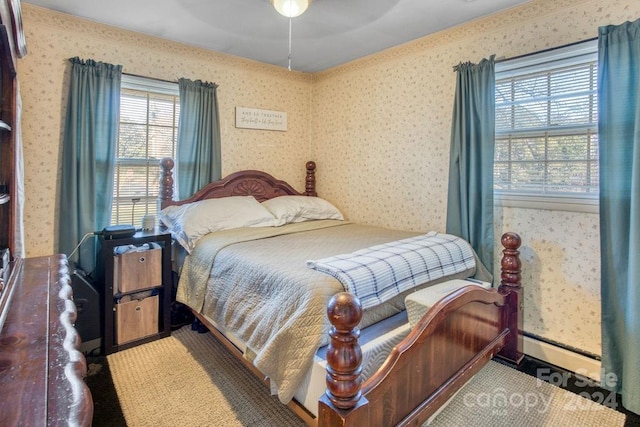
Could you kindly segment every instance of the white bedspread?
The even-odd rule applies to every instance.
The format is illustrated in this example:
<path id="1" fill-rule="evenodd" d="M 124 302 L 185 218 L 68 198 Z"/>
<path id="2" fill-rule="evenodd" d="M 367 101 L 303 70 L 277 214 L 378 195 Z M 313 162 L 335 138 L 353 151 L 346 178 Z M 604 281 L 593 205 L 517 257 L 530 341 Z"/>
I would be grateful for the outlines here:
<path id="1" fill-rule="evenodd" d="M 246 344 L 245 356 L 271 381 L 272 389 L 284 404 L 291 399 L 312 364 L 316 350 L 328 342 L 329 323 L 326 314 L 326 307 L 331 297 L 345 288 L 333 277 L 306 267 L 305 260 L 325 258 L 335 254 L 351 252 L 371 246 L 414 236 L 422 233 L 393 230 L 338 221 L 325 220 L 275 227 L 230 230 L 210 234 L 202 238 L 191 255 L 185 260 L 178 288 L 177 299 L 212 319 L 223 331 L 229 331 Z M 404 310 L 404 296 L 398 296 L 385 304 L 366 310 L 360 326 L 364 327 Z M 472 276 L 476 269 L 470 269 L 455 276 L 461 278 Z"/>

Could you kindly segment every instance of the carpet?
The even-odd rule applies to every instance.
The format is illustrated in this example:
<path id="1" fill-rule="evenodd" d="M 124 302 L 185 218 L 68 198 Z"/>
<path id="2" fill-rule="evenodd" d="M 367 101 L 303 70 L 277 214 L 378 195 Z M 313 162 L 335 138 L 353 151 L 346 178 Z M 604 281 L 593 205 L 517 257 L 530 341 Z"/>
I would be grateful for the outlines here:
<path id="1" fill-rule="evenodd" d="M 597 403 L 599 395 L 590 395 L 585 390 L 582 396 L 563 389 L 497 362 L 491 361 L 476 374 L 455 396 L 428 427 L 468 426 L 507 427 L 520 426 L 532 427 L 555 426 L 607 427 L 625 426 L 625 414 Z"/>
<path id="2" fill-rule="evenodd" d="M 210 334 L 200 334 L 187 328 L 180 328 L 169 337 L 109 355 L 108 364 L 126 424 L 130 427 L 147 426 L 301 426 L 305 424 L 269 393 L 265 385 L 251 374 Z M 624 426 L 626 415 L 496 362 L 491 362 L 469 381 L 429 425 L 433 427 L 468 426 Z M 94 417 L 94 426 L 111 424 L 103 424 L 99 418 Z"/>
<path id="3" fill-rule="evenodd" d="M 255 427 L 290 426 L 304 426 L 303 422 L 275 397 L 271 396 L 266 386 L 254 376 L 209 333 L 201 334 L 184 327 L 173 332 L 171 336 L 109 355 L 107 359 L 113 381 L 127 425 L 131 427 L 190 426 L 251 426 Z"/>

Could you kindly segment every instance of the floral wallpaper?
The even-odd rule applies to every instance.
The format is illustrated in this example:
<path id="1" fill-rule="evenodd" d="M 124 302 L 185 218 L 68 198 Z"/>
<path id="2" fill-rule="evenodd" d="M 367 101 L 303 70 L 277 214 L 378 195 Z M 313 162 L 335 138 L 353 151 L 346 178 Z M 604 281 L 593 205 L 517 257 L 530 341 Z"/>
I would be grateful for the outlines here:
<path id="1" fill-rule="evenodd" d="M 596 37 L 598 26 L 619 23 L 640 18 L 640 2 L 611 0 L 538 0 L 361 59 L 314 75 L 312 128 L 313 156 L 318 162 L 318 193 L 335 203 L 352 220 L 411 230 L 445 230 L 450 133 L 455 85 L 454 65 L 468 61 L 477 62 L 494 54 L 499 60 Z M 528 332 L 597 355 L 601 353 L 600 312 L 599 224 L 598 214 L 592 214 L 497 207 L 495 213 L 496 259 L 495 271 L 499 271 L 500 237 L 504 231 L 516 231 L 521 235 L 523 243 L 524 330 Z"/>
<path id="2" fill-rule="evenodd" d="M 67 59 L 74 56 L 122 64 L 124 72 L 169 80 L 185 77 L 217 82 L 221 117 L 224 174 L 247 168 L 263 169 L 303 189 L 304 161 L 314 159 L 318 165 L 318 193 L 338 206 L 350 220 L 404 229 L 445 231 L 449 141 L 455 82 L 454 65 L 487 57 L 507 58 L 596 37 L 599 25 L 615 24 L 640 17 L 640 3 L 636 0 L 535 0 L 521 6 L 407 43 L 320 73 L 306 74 L 89 22 L 23 3 L 23 16 L 29 53 L 18 65 L 24 109 L 23 134 L 25 143 L 26 219 L 26 244 L 28 257 L 55 252 L 60 143 L 66 103 L 68 72 Z M 496 242 L 503 231 L 517 231 L 522 237 L 525 331 L 595 354 L 600 354 L 600 287 L 598 215 L 591 214 L 496 207 Z M 259 131 L 234 128 L 234 108 L 239 106 L 288 112 L 288 132 Z"/>
<path id="3" fill-rule="evenodd" d="M 57 198 L 62 137 L 67 99 L 69 72 L 68 58 L 76 57 L 123 65 L 123 72 L 172 81 L 182 77 L 218 83 L 218 97 L 221 127 L 223 175 L 242 169 L 262 169 L 290 182 L 300 190 L 304 190 L 304 164 L 310 157 L 310 134 L 309 129 L 312 76 L 283 68 L 205 50 L 95 23 L 23 3 L 23 18 L 29 54 L 17 64 L 23 102 L 23 126 L 25 169 L 25 223 L 27 256 L 50 254 L 56 250 Z M 288 132 L 256 130 L 235 128 L 235 110 L 237 106 L 288 112 Z"/>

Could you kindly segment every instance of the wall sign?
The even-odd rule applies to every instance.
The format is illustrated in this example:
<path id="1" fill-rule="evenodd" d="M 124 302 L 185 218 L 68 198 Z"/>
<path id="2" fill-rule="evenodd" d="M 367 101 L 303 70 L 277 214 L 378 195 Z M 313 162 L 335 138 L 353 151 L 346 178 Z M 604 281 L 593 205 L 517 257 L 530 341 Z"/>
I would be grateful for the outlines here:
<path id="1" fill-rule="evenodd" d="M 287 131 L 287 113 L 283 112 L 268 110 L 240 107 L 236 107 L 236 128 L 259 129 L 268 130 Z"/>

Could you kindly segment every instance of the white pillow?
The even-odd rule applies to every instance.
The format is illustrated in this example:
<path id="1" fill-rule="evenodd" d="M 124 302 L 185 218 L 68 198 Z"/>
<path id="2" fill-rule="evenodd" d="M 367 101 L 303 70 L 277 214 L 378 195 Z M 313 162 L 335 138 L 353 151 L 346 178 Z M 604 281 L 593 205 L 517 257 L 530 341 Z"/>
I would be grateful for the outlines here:
<path id="1" fill-rule="evenodd" d="M 326 219 L 344 220 L 342 213 L 333 205 L 324 199 L 318 197 L 302 196 L 280 196 L 261 202 L 275 217 L 275 225 L 280 226 L 288 223 Z"/>
<path id="2" fill-rule="evenodd" d="M 252 196 L 232 196 L 229 197 L 210 199 L 178 206 L 168 206 L 159 213 L 160 220 L 166 225 L 173 236 L 189 253 L 193 250 L 197 241 L 203 236 L 211 232 L 243 227 L 275 226 L 274 216 Z"/>

